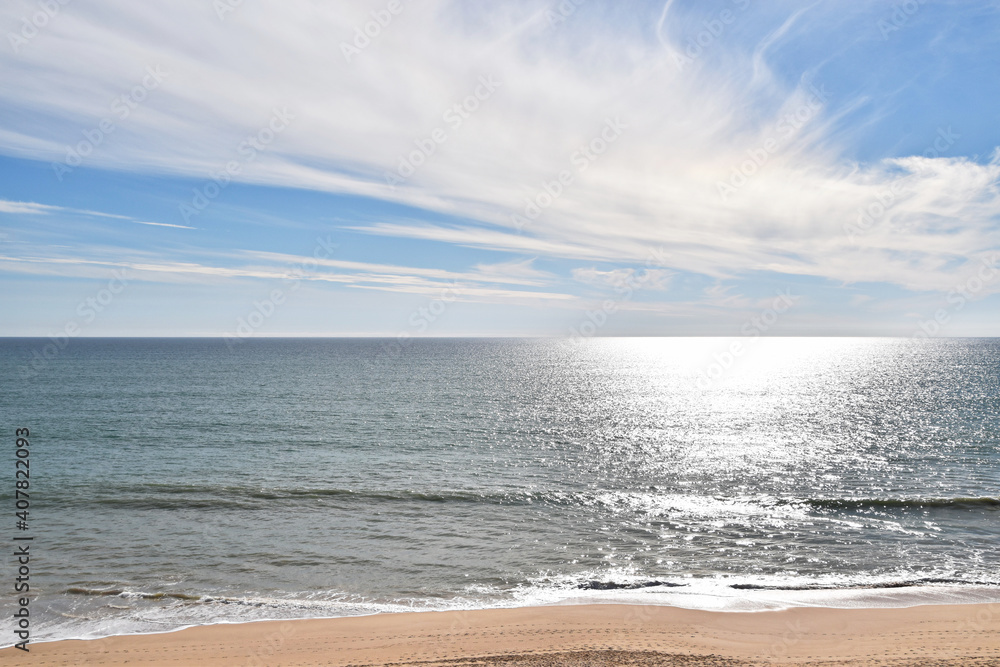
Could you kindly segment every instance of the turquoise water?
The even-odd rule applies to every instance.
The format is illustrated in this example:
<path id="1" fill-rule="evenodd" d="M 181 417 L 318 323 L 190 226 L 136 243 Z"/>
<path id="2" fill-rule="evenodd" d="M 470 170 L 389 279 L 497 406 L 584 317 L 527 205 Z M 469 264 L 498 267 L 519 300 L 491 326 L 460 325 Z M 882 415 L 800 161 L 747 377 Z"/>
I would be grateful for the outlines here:
<path id="1" fill-rule="evenodd" d="M 741 353 L 727 357 L 728 339 L 595 339 L 591 340 L 423 339 L 399 349 L 376 339 L 252 339 L 232 348 L 214 339 L 76 339 L 43 364 L 30 362 L 48 340 L 0 339 L 3 426 L 13 451 L 14 427 L 31 428 L 34 637 L 41 639 L 166 630 L 191 624 L 257 618 L 334 616 L 397 610 L 500 606 L 605 599 L 724 609 L 770 608 L 792 604 L 867 605 L 1000 599 L 1000 492 L 1000 342 L 993 339 L 741 339 Z M 5 506 L 13 506 L 10 482 L 0 489 Z M 14 581 L 10 556 L 3 577 Z"/>

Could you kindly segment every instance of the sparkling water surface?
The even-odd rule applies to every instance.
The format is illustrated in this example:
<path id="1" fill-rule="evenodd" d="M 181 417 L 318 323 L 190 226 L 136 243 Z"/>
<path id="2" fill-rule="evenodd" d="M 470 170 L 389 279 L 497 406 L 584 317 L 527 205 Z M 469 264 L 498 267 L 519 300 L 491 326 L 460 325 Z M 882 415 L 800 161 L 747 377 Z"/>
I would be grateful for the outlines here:
<path id="1" fill-rule="evenodd" d="M 34 630 L 41 639 L 166 630 L 194 623 L 606 599 L 725 609 L 770 608 L 792 604 L 862 605 L 1000 599 L 1000 389 L 1000 341 L 993 339 L 665 339 L 585 340 L 417 339 L 401 350 L 377 339 L 251 339 L 231 348 L 216 339 L 76 339 L 37 371 L 28 365 L 44 339 L 0 339 L 4 391 L 0 400 L 11 446 L 15 426 L 31 428 Z M 13 505 L 10 484 L 2 489 L 4 503 Z"/>

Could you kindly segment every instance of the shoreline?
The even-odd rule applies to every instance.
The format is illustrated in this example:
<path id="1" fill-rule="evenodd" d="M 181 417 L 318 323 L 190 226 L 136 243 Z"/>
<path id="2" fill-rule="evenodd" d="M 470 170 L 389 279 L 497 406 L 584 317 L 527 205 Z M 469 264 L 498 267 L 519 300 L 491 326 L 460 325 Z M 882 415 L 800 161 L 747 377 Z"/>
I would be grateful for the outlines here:
<path id="1" fill-rule="evenodd" d="M 175 608 L 179 616 L 172 623 L 162 618 L 154 623 L 127 622 L 111 617 L 66 616 L 87 620 L 86 625 L 73 631 L 68 627 L 52 628 L 48 624 L 34 631 L 33 645 L 63 641 L 94 641 L 108 638 L 167 634 L 193 628 L 251 623 L 326 620 L 415 613 L 466 612 L 543 607 L 603 605 L 660 606 L 692 611 L 708 611 L 729 614 L 756 613 L 801 608 L 838 609 L 902 609 L 920 606 L 941 606 L 1000 605 L 1000 587 L 980 584 L 963 585 L 917 584 L 919 585 L 772 588 L 763 586 L 740 590 L 736 596 L 729 588 L 694 589 L 686 587 L 643 586 L 600 589 L 562 590 L 556 597 L 544 596 L 526 600 L 509 600 L 469 606 L 430 606 L 372 603 L 367 610 L 359 610 L 357 604 L 350 604 L 348 609 L 293 609 L 303 600 L 274 598 L 184 597 L 186 603 Z M 184 609 L 216 609 L 218 613 L 183 613 Z M 0 650 L 15 645 L 0 639 Z"/>
<path id="2" fill-rule="evenodd" d="M 854 609 L 799 607 L 777 611 L 729 612 L 694 610 L 658 605 L 600 604 L 571 604 L 493 609 L 383 613 L 339 618 L 218 623 L 156 633 L 113 636 L 89 640 L 57 640 L 30 644 L 28 654 L 11 647 L 0 649 L 0 657 L 28 656 L 35 665 L 55 665 L 84 660 L 94 665 L 146 664 L 262 665 L 275 663 L 357 665 L 462 663 L 476 657 L 480 663 L 529 664 L 541 655 L 558 654 L 546 663 L 585 664 L 599 657 L 606 664 L 683 664 L 693 656 L 710 657 L 719 664 L 808 664 L 826 661 L 833 664 L 920 664 L 919 660 L 943 660 L 947 664 L 997 664 L 1000 660 L 1000 603 Z"/>

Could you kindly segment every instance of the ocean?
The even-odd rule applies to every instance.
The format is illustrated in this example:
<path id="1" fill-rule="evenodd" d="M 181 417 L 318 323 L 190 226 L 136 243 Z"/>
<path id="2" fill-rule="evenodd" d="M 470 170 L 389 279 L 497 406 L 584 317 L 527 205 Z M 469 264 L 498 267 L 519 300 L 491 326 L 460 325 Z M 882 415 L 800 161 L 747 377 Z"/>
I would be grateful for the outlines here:
<path id="1" fill-rule="evenodd" d="M 3 420 L 9 467 L 0 494 L 9 511 L 3 532 L 5 606 L 13 609 L 15 572 L 14 429 L 29 428 L 32 641 L 172 630 L 189 625 L 259 619 L 330 617 L 384 612 L 616 601 L 726 610 L 776 609 L 791 606 L 900 606 L 932 602 L 1000 601 L 1000 339 L 761 338 L 412 339 L 250 339 L 231 345 L 220 339 L 74 339 L 62 346 L 45 339 L 0 339 Z"/>

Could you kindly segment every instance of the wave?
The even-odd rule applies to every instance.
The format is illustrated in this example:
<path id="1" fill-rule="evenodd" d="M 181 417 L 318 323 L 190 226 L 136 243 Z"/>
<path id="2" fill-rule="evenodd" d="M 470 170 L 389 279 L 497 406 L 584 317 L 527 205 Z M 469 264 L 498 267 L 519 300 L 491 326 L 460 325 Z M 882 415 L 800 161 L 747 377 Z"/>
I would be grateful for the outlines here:
<path id="1" fill-rule="evenodd" d="M 655 580 L 642 582 L 616 582 L 612 581 L 608 582 L 592 580 L 577 585 L 577 589 L 588 590 L 598 590 L 637 589 L 662 586 L 663 587 L 682 587 L 688 584 L 682 584 Z"/>
<path id="2" fill-rule="evenodd" d="M 878 508 L 888 509 L 897 508 L 913 508 L 917 509 L 932 508 L 947 508 L 962 509 L 985 508 L 1000 508 L 1000 498 L 988 497 L 957 497 L 955 498 L 914 498 L 892 499 L 865 498 L 861 499 L 810 499 L 803 501 L 811 507 L 844 510 Z"/>
<path id="3" fill-rule="evenodd" d="M 149 593 L 112 589 L 91 589 L 80 587 L 71 587 L 65 590 L 65 594 L 76 595 L 99 596 L 109 596 L 127 598 L 153 600 L 168 599 L 175 599 L 187 601 L 200 601 L 204 599 L 204 596 L 177 593 L 163 592 Z"/>
<path id="4" fill-rule="evenodd" d="M 174 592 L 149 592 L 121 589 L 95 589 L 80 587 L 71 587 L 62 591 L 68 595 L 76 595 L 100 597 L 115 597 L 128 600 L 163 601 L 177 600 L 188 603 L 237 605 L 255 607 L 286 607 L 291 605 L 308 606 L 308 600 L 287 600 L 222 596 L 206 594 L 194 594 Z M 337 601 L 326 601 L 326 605 Z"/>
<path id="5" fill-rule="evenodd" d="M 252 509 L 270 507 L 273 502 L 325 499 L 344 502 L 455 503 L 524 506 L 591 507 L 646 513 L 759 513 L 779 508 L 845 511 L 931 509 L 1000 511 L 1000 497 L 879 498 L 812 498 L 761 496 L 724 497 L 673 494 L 653 491 L 606 490 L 602 491 L 552 491 L 512 490 L 502 491 L 450 490 L 446 491 L 330 488 L 273 488 L 242 486 L 204 486 L 184 484 L 144 484 L 105 487 L 102 494 L 96 496 L 90 487 L 64 490 L 46 497 L 46 503 L 76 505 L 88 503 L 106 507 L 120 507 L 133 509 L 228 508 Z"/>
<path id="6" fill-rule="evenodd" d="M 725 589 L 755 591 L 823 591 L 872 590 L 935 586 L 948 586 L 1000 588 L 1000 581 L 977 580 L 968 578 L 941 576 L 917 576 L 911 577 L 897 575 L 893 578 L 877 579 L 845 575 L 841 581 L 832 581 L 828 579 L 815 579 L 809 582 L 797 577 L 784 582 L 773 580 L 767 583 L 729 580 L 725 577 L 699 577 L 687 578 L 681 583 L 656 579 L 644 579 L 626 575 L 621 577 L 606 577 L 602 579 L 586 578 L 582 580 L 570 578 L 561 582 L 550 582 L 548 586 L 565 590 L 570 589 L 603 591 L 647 589 L 652 588 L 686 588 L 699 589 L 707 585 L 715 586 L 715 590 Z"/>
<path id="7" fill-rule="evenodd" d="M 685 578 L 683 584 L 642 577 L 630 577 L 624 573 L 603 578 L 591 572 L 580 579 L 531 583 L 522 588 L 463 597 L 371 600 L 333 590 L 317 597 L 316 591 L 293 593 L 278 597 L 249 593 L 228 598 L 213 594 L 132 590 L 109 582 L 102 587 L 73 587 L 50 593 L 38 627 L 38 642 L 59 639 L 94 639 L 113 635 L 151 633 L 218 623 L 354 616 L 382 613 L 521 607 L 575 600 L 579 602 L 649 604 L 719 611 L 756 611 L 784 609 L 793 606 L 845 608 L 860 607 L 901 607 L 923 604 L 1000 603 L 1000 586 L 946 578 L 900 578 L 887 581 L 846 582 L 842 585 L 813 581 L 763 582 L 747 583 L 720 577 Z M 870 594 L 866 590 L 904 588 L 904 590 Z M 122 604 L 109 604 L 109 596 L 123 600 Z M 58 600 L 60 596 L 77 597 L 78 601 Z"/>
<path id="8" fill-rule="evenodd" d="M 89 490 L 80 489 L 79 493 L 53 493 L 46 498 L 47 503 L 77 506 L 83 504 L 134 509 L 170 509 L 189 508 L 196 509 L 231 508 L 248 509 L 269 507 L 275 501 L 292 501 L 329 498 L 351 501 L 420 502 L 446 503 L 451 502 L 490 502 L 494 499 L 470 492 L 453 492 L 437 493 L 414 491 L 358 491 L 350 489 L 288 489 L 227 486 L 215 487 L 206 486 L 150 484 L 137 486 L 106 487 L 102 489 L 107 495 L 95 495 Z M 515 504 L 519 500 L 511 497 L 511 502 Z"/>
<path id="9" fill-rule="evenodd" d="M 716 590 L 803 591 L 872 590 L 929 586 L 951 586 L 1000 588 L 1000 580 L 987 580 L 941 574 L 911 575 L 902 572 L 876 576 L 861 574 L 845 574 L 834 578 L 793 576 L 784 581 L 775 576 L 756 577 L 719 575 L 684 577 L 681 581 L 647 578 L 623 572 L 602 574 L 592 571 L 587 573 L 559 575 L 553 578 L 546 576 L 538 578 L 531 577 L 512 588 L 487 586 L 474 588 L 480 594 L 466 597 L 473 589 L 457 594 L 452 602 L 474 599 L 500 601 L 513 591 L 525 589 L 610 591 L 658 588 L 684 588 L 699 589 L 709 584 Z M 375 601 L 368 598 L 360 598 L 342 591 L 327 591 L 330 597 L 312 597 L 308 601 L 298 598 L 274 598 L 221 596 L 216 593 L 170 592 L 148 592 L 117 587 L 93 588 L 74 586 L 63 590 L 63 594 L 143 600 L 176 600 L 220 604 L 235 604 L 255 606 L 301 604 L 316 605 L 367 602 L 381 604 L 403 604 L 401 599 Z M 446 603 L 449 596 L 432 596 L 435 604 Z M 404 604 L 411 606 L 420 598 L 408 598 Z"/>
<path id="10" fill-rule="evenodd" d="M 994 587 L 1000 587 L 1000 582 L 992 581 L 979 581 L 954 578 L 927 577 L 905 580 L 874 582 L 861 584 L 855 583 L 845 583 L 840 585 L 828 584 L 795 584 L 783 585 L 743 583 L 731 584 L 727 587 L 737 590 L 805 591 L 843 590 L 889 589 L 936 585 L 948 585 Z"/>
<path id="11" fill-rule="evenodd" d="M 512 601 L 506 595 L 492 596 L 478 600 L 466 597 L 377 601 L 356 599 L 352 596 L 341 594 L 328 598 L 302 597 L 279 598 L 250 596 L 245 597 L 175 592 L 150 592 L 113 588 L 98 589 L 79 587 L 71 587 L 63 590 L 63 594 L 73 596 L 116 597 L 120 599 L 153 602 L 171 602 L 202 607 L 228 606 L 281 609 L 322 610 L 333 614 L 338 608 L 371 607 L 366 611 L 407 611 L 458 608 L 485 608 L 497 606 L 509 606 Z M 1000 591 L 1000 581 L 982 581 L 948 577 L 922 577 L 859 582 L 847 580 L 839 583 L 790 581 L 786 583 L 727 582 L 724 578 L 708 577 L 688 579 L 683 583 L 659 580 L 610 579 L 602 580 L 591 579 L 573 584 L 529 584 L 521 593 L 548 591 L 556 599 L 561 599 L 572 590 L 585 591 L 633 591 L 657 589 L 690 589 L 691 594 L 704 593 L 706 584 L 718 595 L 722 590 L 776 592 L 835 591 L 856 591 L 937 587 Z"/>
<path id="12" fill-rule="evenodd" d="M 268 597 L 251 594 L 244 596 L 224 596 L 213 593 L 153 592 L 120 588 L 101 588 L 69 587 L 61 591 L 62 596 L 109 597 L 136 602 L 171 603 L 166 607 L 178 609 L 208 608 L 226 606 L 281 610 L 304 610 L 308 614 L 298 617 L 307 618 L 314 612 L 335 616 L 345 615 L 344 610 L 351 611 L 347 615 L 357 615 L 361 613 L 393 612 L 423 610 L 447 610 L 455 608 L 477 608 L 488 606 L 488 601 L 471 601 L 458 597 L 453 599 L 433 597 L 427 598 L 404 598 L 393 600 L 371 600 L 359 595 L 330 591 L 329 597 L 316 596 L 314 592 L 306 593 L 304 597 L 292 594 L 288 597 Z M 101 605 L 105 608 L 130 610 L 129 606 Z"/>

